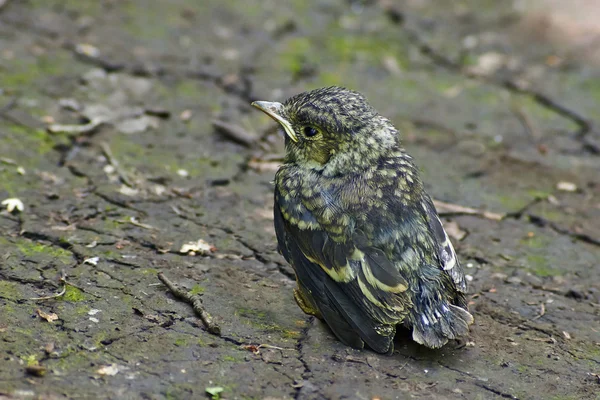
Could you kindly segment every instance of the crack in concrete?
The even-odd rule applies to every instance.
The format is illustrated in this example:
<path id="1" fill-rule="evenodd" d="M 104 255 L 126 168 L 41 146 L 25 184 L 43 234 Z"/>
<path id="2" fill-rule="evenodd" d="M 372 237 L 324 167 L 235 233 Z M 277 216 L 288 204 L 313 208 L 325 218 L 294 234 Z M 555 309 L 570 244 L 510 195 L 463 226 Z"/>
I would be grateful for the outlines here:
<path id="1" fill-rule="evenodd" d="M 482 388 L 503 398 L 513 399 L 514 400 L 518 400 L 518 397 L 515 396 L 509 393 L 507 393 L 480 382 L 475 382 L 475 385 Z"/>
<path id="2" fill-rule="evenodd" d="M 527 214 L 528 220 L 533 225 L 540 227 L 548 227 L 555 232 L 561 235 L 568 236 L 576 240 L 595 246 L 600 247 L 600 239 L 594 238 L 587 234 L 580 233 L 574 232 L 567 228 L 562 227 L 557 224 L 546 219 L 540 216 L 533 214 Z"/>
<path id="3" fill-rule="evenodd" d="M 302 373 L 302 378 L 306 380 L 307 379 L 312 377 L 312 372 L 308 363 L 305 359 L 304 356 L 303 348 L 305 340 L 308 338 L 308 333 L 312 326 L 314 322 L 315 318 L 311 316 L 306 319 L 307 326 L 301 330 L 300 336 L 296 345 L 296 349 L 298 354 L 298 359 L 301 363 L 304 369 Z M 299 389 L 296 394 L 297 396 L 299 393 Z"/>

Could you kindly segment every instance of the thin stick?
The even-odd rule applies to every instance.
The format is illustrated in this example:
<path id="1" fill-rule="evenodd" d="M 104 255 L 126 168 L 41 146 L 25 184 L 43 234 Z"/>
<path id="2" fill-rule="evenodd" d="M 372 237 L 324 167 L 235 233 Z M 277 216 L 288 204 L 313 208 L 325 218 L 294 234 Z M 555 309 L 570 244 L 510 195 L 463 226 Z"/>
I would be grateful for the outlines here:
<path id="1" fill-rule="evenodd" d="M 213 320 L 210 314 L 205 309 L 202 303 L 200 296 L 192 294 L 176 287 L 161 271 L 158 275 L 159 280 L 165 285 L 174 296 L 192 305 L 194 311 L 199 316 L 209 333 L 219 336 L 221 335 L 221 328 Z"/>
<path id="2" fill-rule="evenodd" d="M 34 298 L 30 298 L 27 300 L 38 301 L 48 300 L 60 297 L 64 295 L 66 291 L 67 284 L 65 283 L 63 286 L 62 290 L 58 293 L 53 295 L 41 297 Z"/>
<path id="3" fill-rule="evenodd" d="M 109 164 L 113 167 L 125 185 L 129 186 L 130 188 L 134 188 L 134 184 L 130 180 L 125 173 L 121 168 L 118 162 L 113 155 L 111 150 L 109 146 L 106 142 L 101 142 L 100 145 L 103 154 L 107 160 Z"/>
<path id="4" fill-rule="evenodd" d="M 437 210 L 440 215 L 473 215 L 480 216 L 487 219 L 498 221 L 502 220 L 506 215 L 502 214 L 475 209 L 455 204 L 434 200 L 434 204 Z"/>
<path id="5" fill-rule="evenodd" d="M 80 125 L 70 125 L 56 124 L 52 124 L 47 127 L 47 130 L 52 133 L 63 133 L 76 135 L 85 134 L 89 133 L 93 131 L 99 126 L 105 122 L 102 118 L 94 118 L 89 123 Z"/>

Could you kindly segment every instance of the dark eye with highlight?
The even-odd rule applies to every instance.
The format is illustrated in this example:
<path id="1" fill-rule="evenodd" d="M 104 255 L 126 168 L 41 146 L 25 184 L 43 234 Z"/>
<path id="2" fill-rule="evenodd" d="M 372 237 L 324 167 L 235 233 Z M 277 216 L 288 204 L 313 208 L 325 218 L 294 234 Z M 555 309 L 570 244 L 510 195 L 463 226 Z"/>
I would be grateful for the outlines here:
<path id="1" fill-rule="evenodd" d="M 312 127 L 308 126 L 303 128 L 303 132 L 306 137 L 312 137 L 318 134 L 318 130 Z"/>

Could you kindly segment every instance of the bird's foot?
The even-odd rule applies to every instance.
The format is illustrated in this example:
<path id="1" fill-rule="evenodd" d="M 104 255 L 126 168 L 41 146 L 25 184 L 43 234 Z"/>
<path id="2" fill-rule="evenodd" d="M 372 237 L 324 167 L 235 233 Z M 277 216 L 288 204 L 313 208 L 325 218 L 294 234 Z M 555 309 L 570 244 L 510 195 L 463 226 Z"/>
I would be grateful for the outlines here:
<path id="1" fill-rule="evenodd" d="M 304 294 L 300 288 L 294 288 L 293 290 L 294 294 L 294 298 L 296 302 L 303 312 L 309 315 L 312 315 L 320 319 L 322 318 L 320 313 L 312 303 L 312 302 L 307 299 Z"/>

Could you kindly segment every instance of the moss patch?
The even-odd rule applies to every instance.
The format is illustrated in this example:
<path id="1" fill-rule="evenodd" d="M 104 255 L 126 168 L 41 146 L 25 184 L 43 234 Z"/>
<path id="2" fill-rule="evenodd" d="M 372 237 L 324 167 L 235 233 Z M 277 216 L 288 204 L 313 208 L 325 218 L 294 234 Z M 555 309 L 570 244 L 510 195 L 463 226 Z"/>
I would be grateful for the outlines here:
<path id="1" fill-rule="evenodd" d="M 75 302 L 84 301 L 86 298 L 85 294 L 79 289 L 75 287 L 68 285 L 67 285 L 65 293 L 62 298 L 63 300 L 71 302 Z"/>

